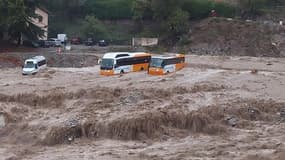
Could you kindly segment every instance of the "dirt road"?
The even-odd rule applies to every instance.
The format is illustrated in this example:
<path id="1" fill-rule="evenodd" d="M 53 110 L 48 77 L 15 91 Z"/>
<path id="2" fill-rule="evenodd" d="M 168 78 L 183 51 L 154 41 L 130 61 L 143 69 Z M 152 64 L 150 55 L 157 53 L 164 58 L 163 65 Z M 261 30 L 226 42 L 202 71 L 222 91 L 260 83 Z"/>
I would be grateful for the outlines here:
<path id="1" fill-rule="evenodd" d="M 30 159 L 41 160 L 50 159 L 54 160 L 61 159 L 127 159 L 131 160 L 142 159 L 162 160 L 187 159 L 233 159 L 238 160 L 267 159 L 282 160 L 285 156 L 285 123 L 282 123 L 285 106 L 285 59 L 279 58 L 223 57 L 197 56 L 190 54 L 187 58 L 188 66 L 179 72 L 163 76 L 150 76 L 143 72 L 126 74 L 122 76 L 103 77 L 99 75 L 99 66 L 83 68 L 48 68 L 44 71 L 34 76 L 21 76 L 21 68 L 1 69 L 0 74 L 0 115 L 4 116 L 6 125 L 0 129 L 0 159 Z"/>

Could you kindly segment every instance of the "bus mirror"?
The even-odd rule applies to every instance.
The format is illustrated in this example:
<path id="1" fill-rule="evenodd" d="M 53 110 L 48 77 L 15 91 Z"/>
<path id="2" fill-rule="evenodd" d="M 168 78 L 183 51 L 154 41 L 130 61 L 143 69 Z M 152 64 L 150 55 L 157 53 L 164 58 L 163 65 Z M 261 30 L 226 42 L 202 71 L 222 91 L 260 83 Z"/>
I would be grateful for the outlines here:
<path id="1" fill-rule="evenodd" d="M 119 66 L 116 64 L 115 63 L 114 68 L 117 68 Z"/>
<path id="2" fill-rule="evenodd" d="M 102 59 L 98 59 L 98 64 L 101 65 L 102 61 Z"/>

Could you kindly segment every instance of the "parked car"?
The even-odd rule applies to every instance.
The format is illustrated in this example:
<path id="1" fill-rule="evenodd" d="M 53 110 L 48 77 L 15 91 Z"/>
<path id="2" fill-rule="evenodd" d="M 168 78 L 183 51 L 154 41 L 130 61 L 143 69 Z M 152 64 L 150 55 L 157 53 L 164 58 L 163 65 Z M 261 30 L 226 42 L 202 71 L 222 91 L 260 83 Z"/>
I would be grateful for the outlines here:
<path id="1" fill-rule="evenodd" d="M 24 40 L 23 43 L 24 46 L 29 47 L 38 48 L 40 46 L 36 41 L 28 40 Z"/>
<path id="2" fill-rule="evenodd" d="M 104 47 L 104 46 L 108 46 L 108 42 L 105 40 L 99 40 L 98 43 L 98 45 Z"/>
<path id="3" fill-rule="evenodd" d="M 92 46 L 96 44 L 95 40 L 93 38 L 89 38 L 85 41 L 85 45 L 88 46 Z"/>
<path id="4" fill-rule="evenodd" d="M 49 44 L 50 43 L 53 47 L 60 47 L 61 45 L 61 41 L 55 38 L 51 38 L 47 40 Z"/>
<path id="5" fill-rule="evenodd" d="M 81 38 L 77 37 L 73 37 L 75 38 L 71 38 L 70 43 L 73 44 L 77 45 L 78 44 L 82 44 L 82 42 Z"/>
<path id="6" fill-rule="evenodd" d="M 40 40 L 36 43 L 38 43 L 40 47 L 47 48 L 52 47 L 52 43 L 50 41 L 44 40 Z"/>

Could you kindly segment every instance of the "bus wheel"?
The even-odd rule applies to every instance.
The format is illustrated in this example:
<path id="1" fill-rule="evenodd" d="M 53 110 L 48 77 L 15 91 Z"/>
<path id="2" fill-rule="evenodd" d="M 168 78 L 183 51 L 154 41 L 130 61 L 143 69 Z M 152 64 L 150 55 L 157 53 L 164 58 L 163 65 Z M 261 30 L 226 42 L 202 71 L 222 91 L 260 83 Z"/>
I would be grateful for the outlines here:
<path id="1" fill-rule="evenodd" d="M 145 70 L 143 69 L 145 68 L 141 67 L 141 71 Z"/>
<path id="2" fill-rule="evenodd" d="M 122 70 L 121 69 L 120 74 L 124 74 L 124 70 Z"/>
<path id="3" fill-rule="evenodd" d="M 167 75 L 168 74 L 171 72 L 167 71 Z"/>

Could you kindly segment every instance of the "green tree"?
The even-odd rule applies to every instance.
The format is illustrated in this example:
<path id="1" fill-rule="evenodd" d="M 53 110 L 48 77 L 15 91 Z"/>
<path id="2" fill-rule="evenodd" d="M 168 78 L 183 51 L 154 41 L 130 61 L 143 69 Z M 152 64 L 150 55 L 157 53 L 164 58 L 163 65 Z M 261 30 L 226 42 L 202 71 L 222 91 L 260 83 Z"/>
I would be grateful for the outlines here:
<path id="1" fill-rule="evenodd" d="M 253 15 L 260 14 L 262 8 L 263 9 L 265 7 L 268 2 L 268 0 L 239 0 L 239 2 L 241 9 L 245 14 L 249 14 Z"/>
<path id="2" fill-rule="evenodd" d="M 0 39 L 2 38 L 3 34 L 3 33 L 7 31 L 7 15 L 8 17 L 7 12 L 7 7 L 5 5 L 4 1 L 0 1 L 0 14 L 1 12 L 0 17 Z"/>
<path id="3" fill-rule="evenodd" d="M 162 34 L 166 35 L 168 39 L 169 38 L 172 39 L 176 39 L 182 34 L 188 31 L 189 23 L 189 14 L 188 12 L 183 10 L 182 7 L 184 0 L 136 0 L 134 4 L 134 13 L 135 19 L 142 19 L 146 18 L 147 13 L 151 13 L 152 15 L 152 19 L 156 20 L 160 25 L 161 30 Z"/>
<path id="4" fill-rule="evenodd" d="M 153 12 L 150 6 L 151 6 L 151 0 L 135 0 L 133 3 L 133 8 L 132 6 L 133 13 L 133 17 L 135 20 L 152 19 L 153 15 Z"/>
<path id="5" fill-rule="evenodd" d="M 133 4 L 133 17 L 136 19 L 143 19 L 145 18 L 158 20 L 159 21 L 163 21 L 169 18 L 169 16 L 171 16 L 173 12 L 175 12 L 177 9 L 182 8 L 183 2 L 186 0 L 135 0 Z"/>
<path id="6" fill-rule="evenodd" d="M 3 16 L 0 16 L 1 22 L 5 22 L 1 24 L 0 24 L 5 31 L 8 31 L 8 34 L 20 44 L 23 35 L 29 39 L 36 39 L 39 37 L 43 36 L 44 32 L 44 31 L 33 23 L 33 19 L 34 20 L 40 17 L 35 12 L 35 8 L 37 5 L 37 1 L 35 0 L 2 0 L 0 4 L 1 14 Z"/>
<path id="7" fill-rule="evenodd" d="M 98 19 L 94 16 L 87 15 L 85 18 L 85 19 L 82 26 L 82 33 L 87 37 L 92 37 L 98 39 L 103 39 L 108 38 L 107 30 L 105 28 L 103 23 Z"/>
<path id="8" fill-rule="evenodd" d="M 169 18 L 169 16 L 171 16 L 174 11 L 175 13 L 177 9 L 181 8 L 181 4 L 182 5 L 184 0 L 152 0 L 151 3 L 151 8 L 154 14 L 154 18 L 160 20 L 164 20 Z"/>
<path id="9" fill-rule="evenodd" d="M 180 9 L 176 9 L 168 18 L 166 22 L 167 30 L 175 36 L 178 35 L 180 35 L 187 32 L 189 29 L 189 22 L 188 24 L 189 18 L 189 13 Z"/>
<path id="10" fill-rule="evenodd" d="M 125 19 L 132 18 L 132 5 L 134 0 L 88 0 L 85 2 L 84 9 L 86 10 L 87 14 L 93 14 L 97 17 L 101 19 Z"/>

